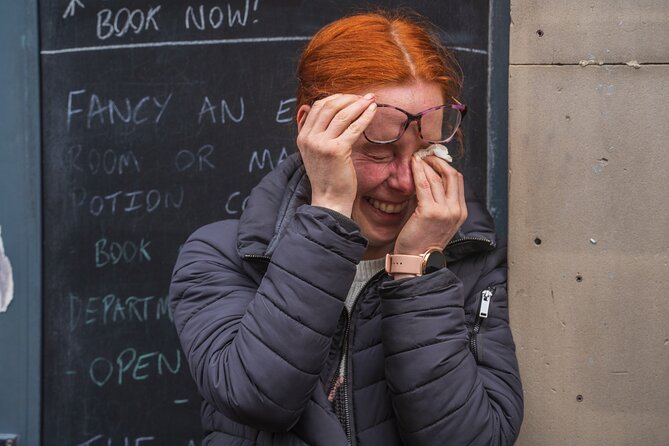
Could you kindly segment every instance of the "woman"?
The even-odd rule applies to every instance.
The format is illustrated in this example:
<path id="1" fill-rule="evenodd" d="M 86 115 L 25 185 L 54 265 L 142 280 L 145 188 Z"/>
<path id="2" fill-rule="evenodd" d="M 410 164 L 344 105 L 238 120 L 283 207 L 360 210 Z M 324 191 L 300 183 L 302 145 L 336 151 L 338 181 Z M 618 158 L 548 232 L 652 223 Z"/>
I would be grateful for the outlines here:
<path id="1" fill-rule="evenodd" d="M 458 66 L 423 23 L 390 14 L 374 13 L 340 19 L 320 30 L 304 51 L 299 65 L 297 156 L 290 157 L 257 185 L 240 220 L 213 223 L 195 232 L 182 249 L 175 269 L 170 295 L 177 331 L 203 400 L 202 418 L 207 435 L 204 445 L 502 445 L 514 443 L 522 418 L 522 393 L 507 309 L 505 250 L 496 246 L 490 217 L 479 202 L 466 202 L 462 175 L 438 156 L 417 157 L 414 153 L 435 143 L 454 144 L 464 108 L 459 102 Z"/>

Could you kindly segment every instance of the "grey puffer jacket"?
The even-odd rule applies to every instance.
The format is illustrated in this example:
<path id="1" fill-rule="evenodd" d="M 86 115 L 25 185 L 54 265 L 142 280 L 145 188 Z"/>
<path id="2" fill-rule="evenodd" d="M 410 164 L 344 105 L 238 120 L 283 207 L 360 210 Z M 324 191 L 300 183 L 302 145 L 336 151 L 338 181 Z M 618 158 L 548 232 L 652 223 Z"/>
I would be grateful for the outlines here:
<path id="1" fill-rule="evenodd" d="M 367 244 L 354 223 L 339 214 L 309 205 L 309 184 L 298 156 L 291 156 L 260 182 L 253 191 L 241 219 L 217 222 L 197 230 L 184 245 L 175 267 L 170 293 L 176 328 L 192 374 L 203 399 L 202 414 L 206 445 L 386 445 L 511 445 L 517 436 L 523 415 L 522 390 L 508 316 L 506 282 L 506 249 L 496 247 L 491 220 L 481 203 L 468 201 L 469 219 L 446 248 L 448 268 L 417 278 L 393 281 L 384 273 L 377 274 L 360 293 L 349 318 L 343 304 Z M 346 366 L 346 428 L 340 422 L 327 398 L 344 349 L 348 352 Z"/>

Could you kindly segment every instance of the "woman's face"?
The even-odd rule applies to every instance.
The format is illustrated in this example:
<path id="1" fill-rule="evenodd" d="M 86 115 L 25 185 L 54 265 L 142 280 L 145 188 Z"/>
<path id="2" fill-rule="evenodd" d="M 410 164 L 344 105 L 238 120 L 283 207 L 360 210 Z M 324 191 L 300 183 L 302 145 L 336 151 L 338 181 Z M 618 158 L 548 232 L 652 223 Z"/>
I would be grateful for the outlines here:
<path id="1" fill-rule="evenodd" d="M 353 205 L 352 217 L 369 241 L 369 246 L 364 258 L 369 259 L 379 258 L 390 252 L 396 239 L 404 225 L 415 209 L 415 193 L 410 161 L 414 152 L 429 145 L 420 138 L 416 122 L 412 122 L 410 126 L 397 142 L 389 144 L 372 144 L 362 135 L 353 146 L 352 157 L 357 176 L 357 195 Z M 410 84 L 373 88 L 369 90 L 376 95 L 375 102 L 395 106 L 414 114 L 445 102 L 438 84 L 419 81 Z M 379 108 L 374 120 L 370 126 L 385 126 L 392 134 L 400 124 L 383 119 L 383 108 Z M 429 134 L 431 125 L 438 125 L 440 130 L 440 124 L 423 118 L 422 127 L 423 134 Z M 369 91 L 359 92 L 363 95 Z"/>

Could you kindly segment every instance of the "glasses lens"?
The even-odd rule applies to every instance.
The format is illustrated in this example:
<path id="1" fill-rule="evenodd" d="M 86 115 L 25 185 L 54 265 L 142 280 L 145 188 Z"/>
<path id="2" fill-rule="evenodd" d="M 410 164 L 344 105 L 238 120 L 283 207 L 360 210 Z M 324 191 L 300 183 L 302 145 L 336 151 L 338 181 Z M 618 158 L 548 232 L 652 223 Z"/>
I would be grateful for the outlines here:
<path id="1" fill-rule="evenodd" d="M 378 107 L 373 120 L 364 132 L 366 137 L 372 142 L 383 143 L 396 140 L 400 135 L 407 118 L 404 113 L 391 107 Z"/>
<path id="2" fill-rule="evenodd" d="M 421 125 L 421 130 L 423 139 L 432 142 L 449 142 L 455 134 L 461 122 L 461 115 L 460 111 L 449 106 L 443 106 L 432 111 L 425 113 L 422 118 Z"/>

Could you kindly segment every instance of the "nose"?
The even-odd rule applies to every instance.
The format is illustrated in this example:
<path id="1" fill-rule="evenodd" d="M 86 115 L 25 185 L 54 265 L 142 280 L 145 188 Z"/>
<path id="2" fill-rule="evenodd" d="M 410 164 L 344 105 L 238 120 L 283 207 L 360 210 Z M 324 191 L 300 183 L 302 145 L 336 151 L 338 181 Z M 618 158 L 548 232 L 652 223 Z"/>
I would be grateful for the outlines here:
<path id="1" fill-rule="evenodd" d="M 415 191 L 415 187 L 413 179 L 413 173 L 411 167 L 411 161 L 414 151 L 421 146 L 421 136 L 416 122 L 412 122 L 401 137 L 395 144 L 397 148 L 397 153 L 402 154 L 397 156 L 393 167 L 393 171 L 388 180 L 388 186 L 407 197 L 413 195 Z"/>
<path id="2" fill-rule="evenodd" d="M 411 157 L 413 152 L 411 152 L 406 156 L 398 157 L 393 164 L 393 170 L 391 174 L 388 178 L 388 186 L 398 192 L 407 197 L 413 194 L 415 189 L 414 188 L 413 174 L 411 168 Z"/>

